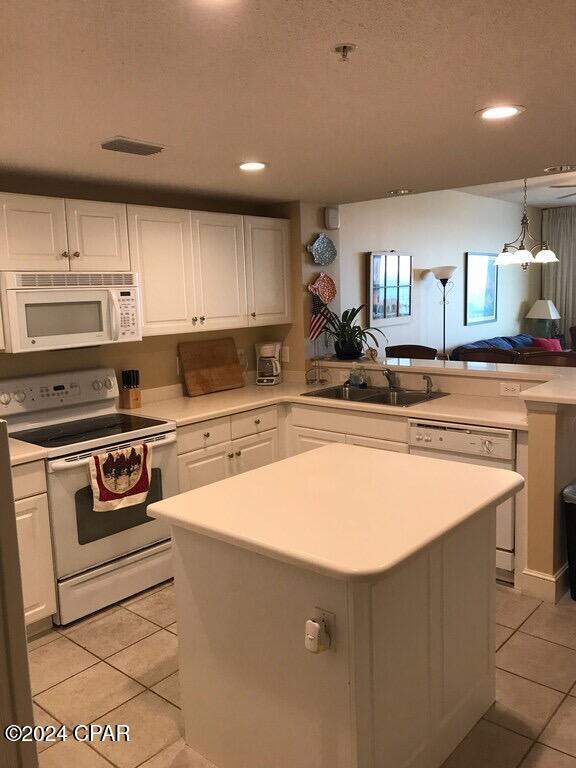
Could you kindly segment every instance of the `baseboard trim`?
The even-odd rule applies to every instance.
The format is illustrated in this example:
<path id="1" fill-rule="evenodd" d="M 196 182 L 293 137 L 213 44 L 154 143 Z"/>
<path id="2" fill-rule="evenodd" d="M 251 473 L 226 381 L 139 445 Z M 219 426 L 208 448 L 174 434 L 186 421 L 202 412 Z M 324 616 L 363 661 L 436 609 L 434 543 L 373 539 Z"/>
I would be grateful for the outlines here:
<path id="1" fill-rule="evenodd" d="M 566 563 L 553 575 L 526 568 L 521 572 L 518 587 L 522 593 L 551 603 L 557 603 L 567 591 L 569 589 L 568 568 L 568 564 Z"/>

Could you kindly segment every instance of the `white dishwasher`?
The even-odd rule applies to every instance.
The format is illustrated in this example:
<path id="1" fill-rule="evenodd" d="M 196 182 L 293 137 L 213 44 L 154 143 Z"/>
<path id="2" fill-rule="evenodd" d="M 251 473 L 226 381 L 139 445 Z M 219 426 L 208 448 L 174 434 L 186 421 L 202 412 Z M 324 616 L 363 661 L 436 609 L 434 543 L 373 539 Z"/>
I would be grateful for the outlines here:
<path id="1" fill-rule="evenodd" d="M 515 470 L 515 432 L 511 430 L 413 419 L 409 421 L 409 449 L 411 454 L 428 457 L 511 470 Z M 499 578 L 513 582 L 515 538 L 515 500 L 511 499 L 497 507 L 496 562 Z"/>

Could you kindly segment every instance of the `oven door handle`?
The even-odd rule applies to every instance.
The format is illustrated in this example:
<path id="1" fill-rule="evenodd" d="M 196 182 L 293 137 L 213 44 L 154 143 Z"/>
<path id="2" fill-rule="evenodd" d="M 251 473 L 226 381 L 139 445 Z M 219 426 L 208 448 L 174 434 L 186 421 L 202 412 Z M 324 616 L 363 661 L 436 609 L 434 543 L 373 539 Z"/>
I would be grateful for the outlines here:
<path id="1" fill-rule="evenodd" d="M 88 466 L 91 457 L 74 461 L 66 460 L 61 460 L 48 462 L 48 472 L 56 472 L 71 469 L 75 469 L 81 467 Z M 176 434 L 172 433 L 162 440 L 156 441 L 145 440 L 142 442 L 158 447 L 162 447 L 176 442 Z M 140 443 L 133 443 L 136 445 Z"/>

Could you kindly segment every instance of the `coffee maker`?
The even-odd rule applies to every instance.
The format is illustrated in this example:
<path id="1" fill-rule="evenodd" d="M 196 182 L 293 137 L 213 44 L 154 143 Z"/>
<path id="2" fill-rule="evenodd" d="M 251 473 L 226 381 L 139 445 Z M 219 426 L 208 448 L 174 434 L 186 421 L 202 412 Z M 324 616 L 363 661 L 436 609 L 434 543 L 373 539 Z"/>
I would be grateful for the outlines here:
<path id="1" fill-rule="evenodd" d="M 281 342 L 263 342 L 255 345 L 257 362 L 256 381 L 256 385 L 275 385 L 281 383 L 281 366 L 280 362 L 281 346 Z"/>

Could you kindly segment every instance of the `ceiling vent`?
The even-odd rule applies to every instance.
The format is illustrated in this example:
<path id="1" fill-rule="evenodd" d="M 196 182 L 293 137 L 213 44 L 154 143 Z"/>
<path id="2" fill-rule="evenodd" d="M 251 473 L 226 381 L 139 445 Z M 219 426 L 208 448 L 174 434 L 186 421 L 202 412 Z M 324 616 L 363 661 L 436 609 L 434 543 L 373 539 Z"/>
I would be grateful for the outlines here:
<path id="1" fill-rule="evenodd" d="M 163 145 L 153 144 L 120 136 L 114 138 L 106 141 L 101 144 L 102 149 L 129 154 L 146 156 L 160 153 L 163 149 Z"/>

